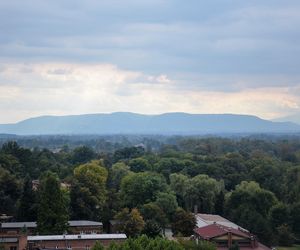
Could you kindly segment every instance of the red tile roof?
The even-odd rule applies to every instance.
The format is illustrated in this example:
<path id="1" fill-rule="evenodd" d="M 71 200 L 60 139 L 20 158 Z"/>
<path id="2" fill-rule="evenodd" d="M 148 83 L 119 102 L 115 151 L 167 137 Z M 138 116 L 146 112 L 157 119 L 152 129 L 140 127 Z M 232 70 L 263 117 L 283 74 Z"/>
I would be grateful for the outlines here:
<path id="1" fill-rule="evenodd" d="M 226 233 L 230 232 L 233 234 L 243 237 L 250 238 L 251 236 L 249 233 L 242 231 L 238 229 L 231 228 L 226 226 L 215 223 L 216 224 L 213 224 L 199 228 L 197 228 L 194 230 L 200 237 L 204 239 L 208 239 L 223 235 L 228 234 Z"/>

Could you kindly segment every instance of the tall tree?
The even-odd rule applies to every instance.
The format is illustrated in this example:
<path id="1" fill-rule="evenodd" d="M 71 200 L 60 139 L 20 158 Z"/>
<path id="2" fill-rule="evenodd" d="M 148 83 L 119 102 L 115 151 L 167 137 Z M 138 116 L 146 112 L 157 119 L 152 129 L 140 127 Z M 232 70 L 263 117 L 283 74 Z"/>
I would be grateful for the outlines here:
<path id="1" fill-rule="evenodd" d="M 155 201 L 155 204 L 160 207 L 163 212 L 165 213 L 169 220 L 170 219 L 171 219 L 175 212 L 178 207 L 178 202 L 177 204 L 176 196 L 172 193 L 160 192 L 160 194 L 159 192 Z"/>
<path id="2" fill-rule="evenodd" d="M 277 199 L 273 193 L 267 190 L 261 188 L 258 183 L 252 181 L 250 182 L 243 181 L 241 184 L 237 185 L 235 190 L 233 192 L 229 193 L 226 202 L 226 211 L 228 216 L 234 221 L 243 227 L 247 229 L 260 237 L 261 240 L 266 243 L 270 243 L 271 238 L 272 240 L 271 230 L 269 225 L 268 216 L 271 207 L 278 203 Z"/>
<path id="3" fill-rule="evenodd" d="M 10 173 L 6 170 L 0 167 L 0 213 L 3 213 L 11 215 L 15 215 L 16 209 L 15 202 L 19 199 L 21 192 L 21 185 L 20 181 L 16 178 L 16 176 Z"/>
<path id="4" fill-rule="evenodd" d="M 107 199 L 107 195 L 106 184 L 108 173 L 106 169 L 102 166 L 100 161 L 94 161 L 78 166 L 74 171 L 74 181 L 72 185 L 70 195 L 71 199 L 71 203 L 72 217 L 75 219 L 85 219 L 100 220 L 101 212 L 104 206 Z"/>
<path id="5" fill-rule="evenodd" d="M 67 231 L 68 227 L 68 212 L 63 194 L 60 188 L 60 183 L 57 175 L 51 172 L 47 172 L 40 181 L 40 185 L 38 191 L 39 192 L 38 199 L 38 206 L 37 227 L 37 231 L 41 234 L 61 234 Z"/>
<path id="6" fill-rule="evenodd" d="M 17 217 L 19 221 L 36 221 L 37 219 L 37 207 L 36 194 L 32 187 L 32 180 L 27 176 L 24 181 L 23 190 L 20 201 L 18 209 L 18 215 Z"/>

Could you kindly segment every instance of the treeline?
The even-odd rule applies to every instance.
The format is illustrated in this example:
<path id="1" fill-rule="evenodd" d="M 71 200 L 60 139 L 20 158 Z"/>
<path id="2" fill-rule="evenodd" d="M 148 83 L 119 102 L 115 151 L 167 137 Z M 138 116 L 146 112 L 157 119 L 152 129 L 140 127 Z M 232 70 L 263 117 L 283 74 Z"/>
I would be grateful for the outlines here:
<path id="1" fill-rule="evenodd" d="M 287 140 L 230 139 L 218 138 L 205 139 L 193 138 L 176 138 L 168 144 L 161 144 L 158 151 L 145 147 L 125 147 L 111 152 L 98 152 L 84 145 L 73 149 L 63 147 L 55 153 L 47 149 L 24 149 L 14 142 L 4 143 L 0 151 L 0 213 L 12 214 L 18 221 L 30 221 L 37 220 L 39 233 L 59 233 L 67 230 L 67 219 L 102 220 L 107 227 L 110 220 L 119 220 L 118 229 L 133 237 L 143 234 L 153 237 L 163 234 L 166 227 L 171 225 L 173 233 L 184 236 L 191 236 L 196 221 L 190 212 L 214 213 L 224 216 L 258 236 L 260 240 L 269 245 L 274 244 L 290 245 L 300 234 L 300 140 L 291 138 Z M 54 215 L 52 225 L 46 225 L 46 217 L 52 214 L 52 210 L 61 217 L 57 219 Z M 40 179 L 38 189 L 34 191 L 31 184 L 34 179 Z M 54 202 L 49 208 L 49 203 L 55 199 L 60 202 Z"/>
<path id="2" fill-rule="evenodd" d="M 160 249 L 169 250 L 216 250 L 216 246 L 209 242 L 200 242 L 198 244 L 194 241 L 179 239 L 178 242 L 167 240 L 159 237 L 155 238 L 150 238 L 145 235 L 139 237 L 127 239 L 124 243 L 120 244 L 112 243 L 106 248 L 97 241 L 95 245 L 91 250 L 105 250 L 103 249 L 112 250 L 162 250 Z M 234 248 L 231 249 L 234 250 Z"/>

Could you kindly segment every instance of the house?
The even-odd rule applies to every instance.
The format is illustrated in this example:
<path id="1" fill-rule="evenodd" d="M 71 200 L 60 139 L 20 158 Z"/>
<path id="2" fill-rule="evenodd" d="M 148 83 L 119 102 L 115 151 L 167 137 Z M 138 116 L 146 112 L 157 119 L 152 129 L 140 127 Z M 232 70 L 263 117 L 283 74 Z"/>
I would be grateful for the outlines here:
<path id="1" fill-rule="evenodd" d="M 35 235 L 37 226 L 36 222 L 5 222 L 7 223 L 2 223 L 0 229 L 0 233 L 3 235 L 18 235 L 22 233 L 26 233 L 28 235 Z M 103 224 L 100 222 L 84 220 L 75 220 L 73 221 L 69 221 L 69 233 L 76 234 L 101 234 L 103 231 Z"/>
<path id="2" fill-rule="evenodd" d="M 212 242 L 216 244 L 218 250 L 223 250 L 227 249 L 236 244 L 238 245 L 241 250 L 271 250 L 268 247 L 260 243 L 255 235 L 251 234 L 249 231 L 226 219 L 218 215 L 208 214 L 196 214 L 196 227 L 194 230 L 194 236 L 197 241 L 202 240 L 208 241 Z"/>
<path id="3" fill-rule="evenodd" d="M 221 225 L 216 223 L 214 224 L 208 225 L 194 230 L 195 236 L 197 240 L 204 240 L 212 242 L 216 244 L 218 250 L 223 250 L 227 249 L 236 244 L 238 245 L 241 250 L 251 250 L 249 249 L 258 250 L 269 250 L 271 249 L 258 242 L 257 238 L 253 235 L 248 232 L 233 228 Z"/>

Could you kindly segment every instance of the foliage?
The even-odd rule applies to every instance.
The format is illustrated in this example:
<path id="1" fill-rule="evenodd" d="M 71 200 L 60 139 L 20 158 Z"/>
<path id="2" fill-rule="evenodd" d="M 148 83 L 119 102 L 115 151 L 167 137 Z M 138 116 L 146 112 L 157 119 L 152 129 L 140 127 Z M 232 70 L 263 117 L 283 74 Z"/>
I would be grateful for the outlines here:
<path id="1" fill-rule="evenodd" d="M 215 244 L 208 241 L 201 241 L 201 240 L 197 242 L 198 241 L 192 240 L 185 240 L 181 238 L 178 239 L 180 240 L 178 240 L 180 244 L 181 245 L 187 250 L 215 250 L 217 249 Z"/>
<path id="2" fill-rule="evenodd" d="M 95 245 L 90 249 L 93 250 L 104 250 L 105 249 L 103 245 L 98 241 L 96 241 Z"/>
<path id="3" fill-rule="evenodd" d="M 0 212 L 15 216 L 17 220 L 34 220 L 38 202 L 36 193 L 30 188 L 31 180 L 41 179 L 49 170 L 57 175 L 58 182 L 72 184 L 70 189 L 63 190 L 62 194 L 66 208 L 66 216 L 70 215 L 73 219 L 90 219 L 103 221 L 104 225 L 125 207 L 139 209 L 145 221 L 143 232 L 152 237 L 162 234 L 168 220 L 174 222 L 174 212 L 177 206 L 189 211 L 198 208 L 199 212 L 220 214 L 258 235 L 259 240 L 267 244 L 278 241 L 277 228 L 286 223 L 290 231 L 299 239 L 300 233 L 300 143 L 299 136 L 268 136 L 264 135 L 235 138 L 208 138 L 177 136 L 125 136 L 121 135 L 111 136 L 41 136 L 29 137 L 0 135 Z M 61 196 L 61 191 L 59 187 L 56 192 Z"/>
<path id="4" fill-rule="evenodd" d="M 123 232 L 129 237 L 135 237 L 139 235 L 142 231 L 145 225 L 143 218 L 138 210 L 139 209 L 133 208 L 130 212 L 128 208 L 125 208 L 115 216 L 115 219 L 119 222 L 117 226 L 118 230 L 119 231 Z"/>
<path id="5" fill-rule="evenodd" d="M 294 242 L 295 239 L 293 233 L 292 234 L 290 227 L 286 224 L 284 224 L 277 227 L 278 240 L 278 244 L 282 246 L 292 246 Z"/>
<path id="6" fill-rule="evenodd" d="M 101 166 L 101 162 L 95 160 L 85 164 L 81 165 L 74 169 L 74 177 L 72 185 L 70 194 L 71 200 L 72 213 L 72 217 L 76 219 L 84 219 L 99 220 L 100 218 L 101 212 L 104 208 L 107 197 L 106 183 L 108 174 L 107 170 Z"/>
<path id="7" fill-rule="evenodd" d="M 60 189 L 60 183 L 56 174 L 47 171 L 40 181 L 38 200 L 38 204 L 37 227 L 37 231 L 41 234 L 62 234 L 66 232 L 68 228 L 68 214 L 65 200 L 62 192 Z"/>
<path id="8" fill-rule="evenodd" d="M 27 176 L 24 181 L 23 187 L 23 191 L 21 196 L 18 209 L 18 213 L 17 217 L 19 221 L 36 221 L 37 217 L 37 199 L 35 191 L 33 191 L 32 186 L 32 180 Z"/>
<path id="9" fill-rule="evenodd" d="M 83 164 L 88 162 L 92 160 L 93 159 L 95 159 L 96 155 L 94 151 L 90 148 L 86 146 L 82 146 L 77 148 L 72 152 L 71 159 L 72 163 L 77 164 Z"/>
<path id="10" fill-rule="evenodd" d="M 15 175 L 12 174 L 8 171 L 0 167 L 0 209 L 1 213 L 3 213 L 13 215 L 16 213 L 16 205 L 15 207 L 16 200 L 18 200 L 20 196 L 21 190 L 21 184 L 20 182 Z"/>
<path id="11" fill-rule="evenodd" d="M 121 184 L 122 178 L 131 173 L 130 168 L 130 167 L 126 165 L 126 164 L 122 162 L 118 162 L 113 165 L 110 172 L 110 181 L 111 187 L 117 190 L 119 190 Z"/>
<path id="12" fill-rule="evenodd" d="M 141 208 L 141 213 L 145 221 L 145 226 L 143 232 L 147 235 L 151 237 L 157 236 L 161 234 L 162 231 L 164 231 L 165 226 L 167 222 L 167 218 L 166 215 L 159 206 L 155 203 L 146 203 L 148 204 L 144 204 Z"/>
<path id="13" fill-rule="evenodd" d="M 195 227 L 196 223 L 195 216 L 191 213 L 179 208 L 180 209 L 177 209 L 173 217 L 172 224 L 172 230 L 173 234 L 178 235 L 187 236 L 191 236 Z"/>
<path id="14" fill-rule="evenodd" d="M 174 241 L 170 241 L 166 239 L 158 237 L 153 239 L 148 237 L 144 235 L 134 239 L 132 238 L 127 239 L 124 243 L 120 245 L 112 244 L 107 248 L 110 250 L 163 250 L 184 250 L 184 248 L 178 243 Z"/>
<path id="15" fill-rule="evenodd" d="M 274 229 L 278 227 L 283 224 L 287 224 L 290 222 L 289 213 L 289 209 L 287 205 L 280 203 L 278 204 L 277 204 L 271 208 L 269 213 L 270 219 L 269 219 L 271 224 Z"/>
<path id="16" fill-rule="evenodd" d="M 165 179 L 160 175 L 156 173 L 148 172 L 143 172 L 141 173 L 133 173 L 126 176 L 122 179 L 121 186 L 121 194 L 125 205 L 129 207 L 136 207 L 155 200 L 158 193 L 166 191 L 167 187 Z"/>
<path id="17" fill-rule="evenodd" d="M 249 230 L 260 237 L 260 239 L 267 243 L 271 238 L 271 229 L 267 217 L 272 206 L 274 206 L 278 202 L 276 198 L 272 192 L 266 190 L 261 188 L 258 183 L 253 182 L 243 182 L 239 185 L 237 185 L 235 190 L 230 193 L 227 198 L 226 205 L 226 210 L 229 217 L 239 225 Z"/>
<path id="18" fill-rule="evenodd" d="M 157 194 L 157 197 L 155 201 L 156 205 L 159 206 L 166 216 L 167 216 L 170 220 L 173 215 L 178 207 L 178 202 L 177 204 L 176 196 L 172 193 L 167 193 L 161 192 Z"/>
<path id="19" fill-rule="evenodd" d="M 291 205 L 290 213 L 291 219 L 291 223 L 293 231 L 295 234 L 300 235 L 300 202 L 299 202 Z"/>

